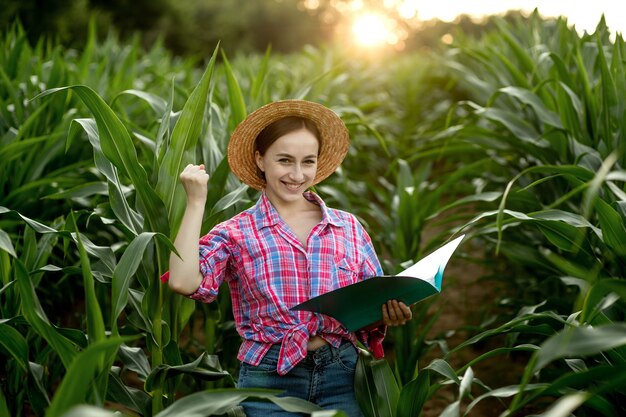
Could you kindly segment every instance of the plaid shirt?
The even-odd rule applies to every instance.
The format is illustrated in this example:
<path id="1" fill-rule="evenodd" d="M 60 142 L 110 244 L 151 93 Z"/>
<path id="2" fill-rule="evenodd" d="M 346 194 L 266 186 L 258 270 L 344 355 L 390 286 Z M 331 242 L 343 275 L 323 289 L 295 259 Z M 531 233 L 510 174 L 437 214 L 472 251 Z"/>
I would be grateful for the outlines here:
<path id="1" fill-rule="evenodd" d="M 291 311 L 290 308 L 313 297 L 382 273 L 381 267 L 369 236 L 354 216 L 343 211 L 328 208 L 319 196 L 311 192 L 305 192 L 304 197 L 322 207 L 322 221 L 312 229 L 305 248 L 280 216 L 263 193 L 255 206 L 218 225 L 200 239 L 200 270 L 204 278 L 199 289 L 189 297 L 208 303 L 216 298 L 220 284 L 225 280 L 230 288 L 236 327 L 243 340 L 237 359 L 256 366 L 273 344 L 282 343 L 276 371 L 283 376 L 306 356 L 308 338 L 318 335 L 337 348 L 344 338 L 356 343 L 359 338 L 378 358 L 383 356 L 382 343 L 385 327 L 366 332 L 350 333 L 336 320 L 326 315 L 304 311 Z"/>

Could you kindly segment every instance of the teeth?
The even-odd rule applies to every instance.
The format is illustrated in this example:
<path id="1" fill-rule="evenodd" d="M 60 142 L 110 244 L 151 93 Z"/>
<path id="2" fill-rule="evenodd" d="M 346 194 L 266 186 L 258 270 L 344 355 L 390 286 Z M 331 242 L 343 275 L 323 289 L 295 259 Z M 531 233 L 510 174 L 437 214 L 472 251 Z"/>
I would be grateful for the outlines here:
<path id="1" fill-rule="evenodd" d="M 290 189 L 294 190 L 299 188 L 301 184 L 293 184 L 285 183 L 286 187 Z"/>

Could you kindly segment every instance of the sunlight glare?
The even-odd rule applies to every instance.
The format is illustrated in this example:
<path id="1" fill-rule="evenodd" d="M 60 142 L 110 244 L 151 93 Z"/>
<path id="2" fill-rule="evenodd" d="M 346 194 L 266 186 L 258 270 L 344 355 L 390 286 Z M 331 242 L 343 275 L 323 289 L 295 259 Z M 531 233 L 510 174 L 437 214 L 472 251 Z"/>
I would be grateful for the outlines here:
<path id="1" fill-rule="evenodd" d="M 389 21 L 379 14 L 371 13 L 366 13 L 357 18 L 352 25 L 352 30 L 355 36 L 356 42 L 362 45 L 370 47 L 381 46 L 387 43 L 394 43 L 393 30 Z"/>

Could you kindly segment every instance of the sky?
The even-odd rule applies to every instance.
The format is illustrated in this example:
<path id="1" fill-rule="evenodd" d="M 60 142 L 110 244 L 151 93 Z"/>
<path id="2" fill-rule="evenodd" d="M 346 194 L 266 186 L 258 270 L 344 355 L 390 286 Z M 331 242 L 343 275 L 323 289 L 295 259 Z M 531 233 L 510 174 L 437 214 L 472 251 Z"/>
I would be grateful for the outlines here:
<path id="1" fill-rule="evenodd" d="M 463 13 L 473 15 L 502 13 L 511 9 L 518 9 L 531 11 L 536 7 L 543 16 L 557 16 L 561 15 L 567 17 L 568 23 L 574 25 L 578 31 L 584 31 L 593 32 L 603 12 L 610 31 L 614 33 L 617 32 L 626 33 L 626 2 L 622 0 L 494 0 L 414 0 L 405 3 L 412 3 L 417 10 L 420 19 L 425 20 L 432 18 L 438 18 L 442 20 L 452 20 L 458 15 Z"/>

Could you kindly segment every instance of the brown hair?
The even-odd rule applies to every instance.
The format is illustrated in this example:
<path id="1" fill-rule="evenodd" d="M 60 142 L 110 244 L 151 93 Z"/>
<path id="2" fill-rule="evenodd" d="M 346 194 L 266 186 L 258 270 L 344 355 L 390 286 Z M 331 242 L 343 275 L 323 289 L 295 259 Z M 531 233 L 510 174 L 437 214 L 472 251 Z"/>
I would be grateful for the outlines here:
<path id="1" fill-rule="evenodd" d="M 319 145 L 318 150 L 318 156 L 322 146 L 320 133 L 316 124 L 311 120 L 306 118 L 295 116 L 290 116 L 274 121 L 264 128 L 258 135 L 255 141 L 255 151 L 258 151 L 261 156 L 263 156 L 269 147 L 279 138 L 287 134 L 301 129 L 305 129 L 314 135 L 317 140 Z M 265 181 L 265 175 L 257 166 L 257 174 Z"/>

